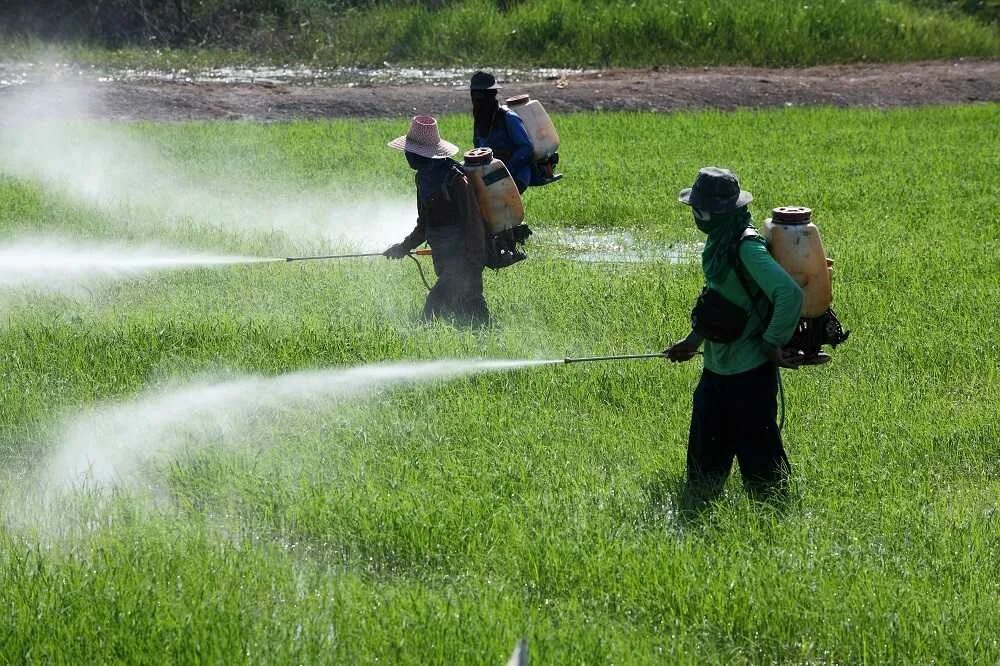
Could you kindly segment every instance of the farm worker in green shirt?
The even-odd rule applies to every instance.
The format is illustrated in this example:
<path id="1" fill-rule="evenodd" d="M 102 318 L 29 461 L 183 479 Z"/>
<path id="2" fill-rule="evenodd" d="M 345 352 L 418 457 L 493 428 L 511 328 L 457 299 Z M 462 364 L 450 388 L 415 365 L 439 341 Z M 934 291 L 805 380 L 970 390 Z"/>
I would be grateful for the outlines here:
<path id="1" fill-rule="evenodd" d="M 682 190 L 678 200 L 692 207 L 695 224 L 707 237 L 701 259 L 706 286 L 692 314 L 692 332 L 664 351 L 671 362 L 689 361 L 704 343 L 704 370 L 694 394 L 688 443 L 686 498 L 700 504 L 720 495 L 735 457 L 738 462 L 746 489 L 752 496 L 767 497 L 783 491 L 790 468 L 776 420 L 780 368 L 798 368 L 798 356 L 784 350 L 799 321 L 803 295 L 800 287 L 769 253 L 766 241 L 756 233 L 748 207 L 753 195 L 741 189 L 737 177 L 724 168 L 707 167 L 700 170 L 692 188 Z"/>

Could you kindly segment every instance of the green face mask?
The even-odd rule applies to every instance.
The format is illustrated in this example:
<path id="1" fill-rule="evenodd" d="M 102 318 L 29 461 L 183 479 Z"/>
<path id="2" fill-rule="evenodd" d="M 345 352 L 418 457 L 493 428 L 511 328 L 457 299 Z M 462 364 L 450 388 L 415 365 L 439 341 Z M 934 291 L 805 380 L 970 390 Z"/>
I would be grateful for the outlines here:
<path id="1" fill-rule="evenodd" d="M 711 213 L 697 209 L 692 209 L 696 226 L 702 232 L 709 235 L 718 231 L 723 220 L 721 217 L 713 217 Z"/>
<path id="2" fill-rule="evenodd" d="M 707 279 L 717 282 L 722 280 L 731 268 L 729 254 L 730 247 L 737 242 L 744 230 L 752 225 L 752 217 L 746 207 L 724 214 L 712 214 L 694 209 L 695 223 L 699 230 L 708 235 L 702 255 L 703 270 Z"/>

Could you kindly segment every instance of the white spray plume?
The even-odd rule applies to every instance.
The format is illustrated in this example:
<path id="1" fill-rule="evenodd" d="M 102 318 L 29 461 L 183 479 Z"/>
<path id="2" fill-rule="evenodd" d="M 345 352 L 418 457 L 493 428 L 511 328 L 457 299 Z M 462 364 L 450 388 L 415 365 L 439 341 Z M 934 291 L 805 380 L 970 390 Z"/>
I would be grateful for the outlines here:
<path id="1" fill-rule="evenodd" d="M 24 239 L 0 245 L 0 289 L 28 288 L 41 291 L 68 292 L 101 280 L 128 278 L 158 271 L 166 271 L 197 267 L 266 262 L 278 259 L 196 253 L 168 249 L 150 245 L 138 248 L 117 244 L 82 243 L 50 238 L 40 239 Z"/>
<path id="2" fill-rule="evenodd" d="M 136 399 L 95 408 L 68 420 L 41 483 L 50 491 L 60 491 L 83 485 L 93 488 L 106 488 L 132 481 L 142 463 L 185 446 L 230 442 L 262 424 L 283 409 L 331 403 L 374 394 L 400 385 L 449 379 L 483 372 L 505 370 L 559 362 L 524 360 L 444 360 L 428 362 L 384 364 L 291 373 L 277 376 L 251 376 L 221 381 L 202 381 L 166 390 L 154 391 Z"/>
<path id="3" fill-rule="evenodd" d="M 112 214 L 129 213 L 131 226 L 138 219 L 148 219 L 150 224 L 196 224 L 239 232 L 283 233 L 291 242 L 329 243 L 364 251 L 378 250 L 400 239 L 413 227 L 416 206 L 411 199 L 387 196 L 368 186 L 365 192 L 338 190 L 335 184 L 320 190 L 304 191 L 296 183 L 281 181 L 281 165 L 263 161 L 258 172 L 248 167 L 256 148 L 221 156 L 212 173 L 198 173 L 199 165 L 184 164 L 171 158 L 152 142 L 143 140 L 129 127 L 95 122 L 68 121 L 44 110 L 74 108 L 62 117 L 86 117 L 106 103 L 102 87 L 79 83 L 70 85 L 40 85 L 7 92 L 0 99 L 0 172 L 41 183 L 54 190 Z M 352 155 L 325 154 L 330 161 L 353 159 Z"/>

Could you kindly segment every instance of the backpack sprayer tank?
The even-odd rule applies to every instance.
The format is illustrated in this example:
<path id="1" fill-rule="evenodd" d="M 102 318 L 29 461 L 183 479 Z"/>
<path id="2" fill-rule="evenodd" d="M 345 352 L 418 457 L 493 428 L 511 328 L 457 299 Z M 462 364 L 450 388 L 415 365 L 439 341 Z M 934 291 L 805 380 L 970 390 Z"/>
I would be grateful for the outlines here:
<path id="1" fill-rule="evenodd" d="M 772 216 L 764 222 L 763 235 L 769 242 L 773 256 L 803 289 L 804 295 L 801 317 L 815 317 L 821 315 L 830 307 L 832 296 L 831 270 L 828 265 L 818 228 L 811 221 L 811 212 L 809 208 L 789 206 L 772 209 Z"/>
<path id="2" fill-rule="evenodd" d="M 475 192 L 486 228 L 487 256 L 487 266 L 496 269 L 505 267 L 524 259 L 526 255 L 517 248 L 517 244 L 523 244 L 532 231 L 522 223 L 524 216 L 524 208 L 517 186 L 504 163 L 494 157 L 491 148 L 475 148 L 465 153 L 463 168 Z"/>
<path id="3" fill-rule="evenodd" d="M 765 221 L 762 235 L 768 240 L 771 252 L 775 259 L 803 289 L 803 302 L 799 323 L 792 338 L 786 348 L 801 350 L 805 356 L 805 364 L 821 364 L 830 360 L 829 355 L 821 352 L 821 345 L 828 344 L 835 347 L 848 339 L 849 331 L 844 331 L 838 319 L 830 307 L 832 302 L 832 261 L 826 257 L 818 228 L 811 221 L 811 209 L 797 206 L 787 206 L 773 209 L 772 216 Z"/>
<path id="4" fill-rule="evenodd" d="M 554 170 L 559 161 L 558 153 L 560 141 L 558 133 L 553 123 L 541 103 L 537 100 L 532 100 L 529 95 L 525 94 L 505 99 L 507 106 L 519 116 L 523 122 L 533 146 L 534 167 L 537 172 L 539 184 L 547 184 L 563 178 L 561 174 L 555 174 Z"/>
<path id="5" fill-rule="evenodd" d="M 493 151 L 489 148 L 476 148 L 465 153 L 463 167 L 474 188 L 488 232 L 495 234 L 517 226 L 524 220 L 524 210 L 522 200 L 516 185 L 504 163 L 493 156 Z"/>

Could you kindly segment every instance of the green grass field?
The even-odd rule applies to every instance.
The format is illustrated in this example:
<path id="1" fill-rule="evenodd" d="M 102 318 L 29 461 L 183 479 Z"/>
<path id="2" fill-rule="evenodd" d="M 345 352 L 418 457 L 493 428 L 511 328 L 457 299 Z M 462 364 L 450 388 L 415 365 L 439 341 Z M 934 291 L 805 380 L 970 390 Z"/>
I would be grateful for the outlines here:
<path id="1" fill-rule="evenodd" d="M 970 17 L 915 7 L 912 3 L 856 0 L 822 0 L 804 3 L 785 0 L 721 3 L 704 0 L 586 2 L 559 0 L 520 3 L 508 12 L 499 11 L 493 2 L 466 0 L 435 11 L 420 6 L 388 7 L 347 16 L 321 53 L 329 50 L 351 55 L 361 62 L 410 62 L 457 63 L 502 62 L 540 66 L 638 66 L 662 64 L 794 66 L 857 61 L 894 61 L 953 57 L 961 55 L 995 57 L 1000 49 L 1000 32 Z"/>
<path id="2" fill-rule="evenodd" d="M 830 63 L 1000 56 L 1000 38 L 995 1 L 901 0 L 744 0 L 735 3 L 706 0 L 551 0 L 537 1 L 479 0 L 344 2 L 274 0 L 241 2 L 214 0 L 191 3 L 186 20 L 179 20 L 171 3 L 114 18 L 115 9 L 90 0 L 90 11 L 66 12 L 65 22 L 56 28 L 45 18 L 60 10 L 40 6 L 1 32 L 0 52 L 6 59 L 35 58 L 55 50 L 57 57 L 105 65 L 177 68 L 252 62 L 304 62 L 314 65 L 353 65 L 382 66 L 384 62 L 424 65 L 586 67 L 737 64 L 786 67 Z M 57 47 L 37 41 L 45 36 L 63 44 Z"/>
<path id="3" fill-rule="evenodd" d="M 71 296 L 0 292 L 0 499 L 7 518 L 0 528 L 0 662 L 502 663 L 518 636 L 527 637 L 534 663 L 996 663 L 1000 658 L 1000 465 L 1000 347 L 994 329 L 1000 298 L 1000 232 L 996 175 L 1000 166 L 1000 106 L 892 110 L 803 110 L 655 115 L 585 114 L 558 117 L 566 180 L 526 195 L 530 223 L 541 232 L 567 226 L 628 229 L 662 243 L 699 241 L 689 213 L 674 197 L 706 163 L 731 166 L 754 194 L 758 222 L 773 205 L 810 204 L 836 266 L 835 308 L 853 334 L 829 366 L 784 374 L 789 414 L 784 436 L 794 468 L 793 500 L 782 513 L 750 503 L 734 478 L 724 499 L 701 519 L 685 520 L 675 510 L 698 360 L 680 367 L 657 362 L 538 368 L 400 388 L 368 400 L 283 409 L 260 417 L 240 437 L 192 441 L 144 469 L 158 500 L 130 485 L 102 504 L 94 493 L 70 496 L 54 514 L 21 497 L 55 448 L 61 420 L 95 403 L 129 399 L 158 384 L 217 372 L 265 374 L 402 359 L 527 358 L 660 349 L 683 334 L 701 276 L 697 263 L 604 264 L 571 262 L 543 246 L 516 268 L 486 276 L 495 325 L 479 333 L 417 322 L 424 291 L 411 266 L 382 260 L 197 269 L 105 284 Z M 327 185 L 407 195 L 411 181 L 403 159 L 383 145 L 406 128 L 402 121 L 264 124 L 77 125 L 78 132 L 124 132 L 178 163 L 192 180 L 232 173 L 307 191 Z M 95 206 L 30 180 L 0 176 L 0 238 L 50 234 L 280 256 L 309 241 L 168 216 L 122 201 Z M 468 119 L 444 118 L 443 133 L 467 147 Z M 155 180 L 144 194 L 167 211 L 173 191 Z"/>

